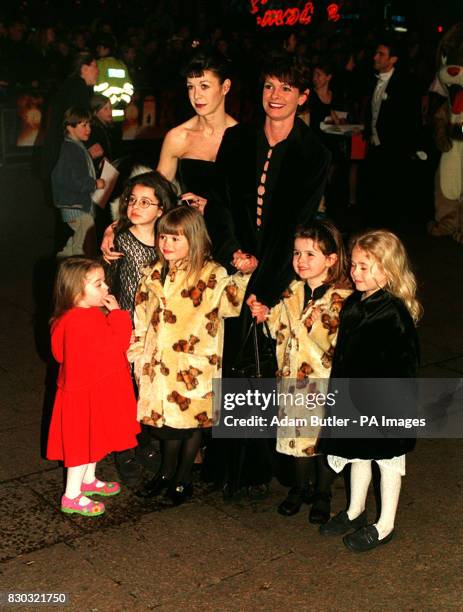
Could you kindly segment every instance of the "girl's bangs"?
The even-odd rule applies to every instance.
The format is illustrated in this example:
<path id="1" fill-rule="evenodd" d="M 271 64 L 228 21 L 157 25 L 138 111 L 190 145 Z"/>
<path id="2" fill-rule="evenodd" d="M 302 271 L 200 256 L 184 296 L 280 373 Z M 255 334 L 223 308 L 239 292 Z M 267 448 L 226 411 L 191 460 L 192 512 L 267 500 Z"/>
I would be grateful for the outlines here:
<path id="1" fill-rule="evenodd" d="M 159 219 L 157 227 L 157 232 L 158 236 L 161 234 L 180 235 L 184 235 L 185 233 L 181 224 L 173 222 L 169 219 L 168 219 L 163 216 L 162 215 Z"/>

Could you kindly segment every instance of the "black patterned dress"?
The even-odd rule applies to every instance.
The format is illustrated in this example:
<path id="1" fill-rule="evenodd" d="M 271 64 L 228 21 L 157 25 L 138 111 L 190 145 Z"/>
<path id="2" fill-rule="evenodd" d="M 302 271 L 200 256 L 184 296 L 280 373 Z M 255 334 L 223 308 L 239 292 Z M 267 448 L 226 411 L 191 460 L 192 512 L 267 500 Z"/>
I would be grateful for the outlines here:
<path id="1" fill-rule="evenodd" d="M 116 261 L 114 269 L 111 268 L 111 288 L 118 301 L 121 308 L 130 312 L 133 320 L 134 302 L 135 294 L 142 275 L 141 268 L 155 262 L 156 258 L 156 251 L 154 247 L 146 244 L 137 239 L 129 229 L 115 236 L 115 250 L 124 253 L 124 257 Z"/>

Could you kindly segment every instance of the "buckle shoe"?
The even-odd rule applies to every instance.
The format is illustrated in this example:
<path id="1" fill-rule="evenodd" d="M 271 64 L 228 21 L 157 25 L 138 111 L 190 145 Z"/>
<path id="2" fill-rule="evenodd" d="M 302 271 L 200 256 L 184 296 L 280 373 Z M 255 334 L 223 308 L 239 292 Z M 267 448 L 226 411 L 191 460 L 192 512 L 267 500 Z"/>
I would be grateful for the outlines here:
<path id="1" fill-rule="evenodd" d="M 359 516 L 354 519 L 350 520 L 346 511 L 342 511 L 332 518 L 326 523 L 321 525 L 319 529 L 319 533 L 326 536 L 337 535 L 342 535 L 351 530 L 355 530 L 365 526 L 367 523 L 366 509 Z"/>
<path id="2" fill-rule="evenodd" d="M 383 539 L 379 540 L 379 535 L 377 529 L 374 525 L 368 525 L 363 527 L 351 534 L 344 536 L 343 541 L 346 547 L 353 552 L 365 552 L 387 543 L 394 537 L 394 530 L 387 535 Z"/>

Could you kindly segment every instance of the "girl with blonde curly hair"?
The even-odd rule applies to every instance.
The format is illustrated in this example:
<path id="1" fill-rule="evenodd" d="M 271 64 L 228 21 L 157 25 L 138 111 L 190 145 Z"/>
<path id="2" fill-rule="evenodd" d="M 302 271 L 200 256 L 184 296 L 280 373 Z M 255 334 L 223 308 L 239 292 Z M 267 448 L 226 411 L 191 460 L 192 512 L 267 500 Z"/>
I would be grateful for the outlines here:
<path id="1" fill-rule="evenodd" d="M 379 426 L 371 427 L 367 438 L 332 437 L 321 440 L 321 450 L 328 455 L 328 463 L 333 470 L 339 473 L 351 462 L 351 489 L 348 507 L 319 528 L 322 535 L 344 535 L 344 543 L 349 550 L 363 552 L 390 541 L 394 533 L 394 523 L 399 497 L 402 477 L 405 473 L 405 455 L 416 446 L 413 434 L 403 438 L 385 435 L 382 417 L 390 416 L 392 411 L 403 413 L 414 407 L 413 384 L 408 379 L 416 377 L 418 369 L 419 349 L 415 326 L 421 315 L 422 309 L 416 298 L 416 281 L 410 267 L 404 246 L 396 235 L 386 230 L 374 230 L 355 237 L 351 243 L 351 274 L 356 290 L 345 302 L 341 312 L 337 343 L 331 373 L 331 387 L 335 388 L 337 379 L 349 379 L 350 398 L 359 414 L 376 420 Z M 381 514 L 375 524 L 368 524 L 365 507 L 373 460 L 378 464 L 381 476 Z M 385 384 L 379 379 L 392 379 Z"/>

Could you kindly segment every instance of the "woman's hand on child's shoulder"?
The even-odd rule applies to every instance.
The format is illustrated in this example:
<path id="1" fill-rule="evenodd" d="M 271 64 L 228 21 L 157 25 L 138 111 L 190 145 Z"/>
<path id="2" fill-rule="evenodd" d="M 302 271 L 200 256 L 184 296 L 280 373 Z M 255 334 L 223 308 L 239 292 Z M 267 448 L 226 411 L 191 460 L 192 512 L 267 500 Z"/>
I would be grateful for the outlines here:
<path id="1" fill-rule="evenodd" d="M 103 299 L 103 303 L 106 308 L 110 311 L 117 309 L 121 308 L 120 307 L 114 295 L 109 294 L 104 298 Z"/>
<path id="2" fill-rule="evenodd" d="M 251 294 L 246 301 L 246 303 L 249 307 L 251 311 L 252 316 L 256 319 L 257 323 L 261 323 L 265 321 L 270 309 L 262 303 L 258 302 L 256 296 L 253 294 Z"/>
<path id="3" fill-rule="evenodd" d="M 101 251 L 103 254 L 103 258 L 106 263 L 111 264 L 111 262 L 119 259 L 124 256 L 124 253 L 115 251 L 114 248 L 114 229 L 116 225 L 116 221 L 106 228 L 103 237 L 101 245 Z"/>

